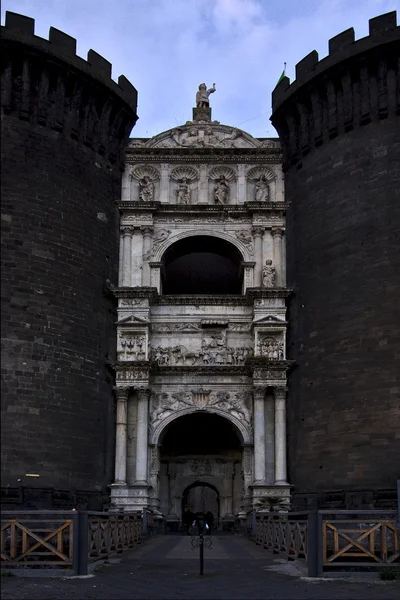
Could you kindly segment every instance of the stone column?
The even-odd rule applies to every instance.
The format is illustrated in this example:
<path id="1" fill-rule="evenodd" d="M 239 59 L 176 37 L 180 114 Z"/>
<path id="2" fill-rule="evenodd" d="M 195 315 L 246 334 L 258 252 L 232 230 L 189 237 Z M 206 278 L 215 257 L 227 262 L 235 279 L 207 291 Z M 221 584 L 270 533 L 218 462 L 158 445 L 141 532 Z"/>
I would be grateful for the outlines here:
<path id="1" fill-rule="evenodd" d="M 152 240 L 153 228 L 148 226 L 141 227 L 143 238 L 143 262 L 142 277 L 143 275 L 142 285 L 146 287 L 151 285 L 150 278 L 150 269 L 149 260 L 151 252 L 152 244 Z"/>
<path id="2" fill-rule="evenodd" d="M 138 287 L 142 285 L 142 278 L 143 248 L 143 240 L 141 228 L 135 226 L 134 233 L 132 237 L 131 247 L 132 251 L 131 264 L 131 268 L 130 287 Z"/>
<path id="3" fill-rule="evenodd" d="M 275 485 L 288 485 L 287 480 L 286 438 L 286 387 L 277 387 L 274 389 L 275 401 Z"/>
<path id="4" fill-rule="evenodd" d="M 122 240 L 122 252 L 121 263 L 122 269 L 121 282 L 121 286 L 125 287 L 130 286 L 130 282 L 132 261 L 132 237 L 135 229 L 131 226 L 121 226 Z"/>
<path id="5" fill-rule="evenodd" d="M 164 162 L 161 166 L 160 192 L 160 202 L 165 203 L 169 202 L 169 183 L 170 179 L 169 174 L 169 165 Z"/>
<path id="6" fill-rule="evenodd" d="M 116 393 L 117 399 L 116 422 L 116 440 L 115 463 L 115 485 L 126 485 L 127 476 L 127 405 L 129 394 L 129 388 L 117 388 Z"/>
<path id="7" fill-rule="evenodd" d="M 282 242 L 283 230 L 277 227 L 276 228 L 272 228 L 271 233 L 273 237 L 273 265 L 276 270 L 276 287 L 283 287 L 282 272 Z"/>
<path id="8" fill-rule="evenodd" d="M 263 236 L 264 228 L 260 227 L 253 227 L 254 245 L 255 258 L 254 277 L 254 287 L 261 287 L 262 257 L 263 259 L 262 250 L 262 240 Z"/>
<path id="9" fill-rule="evenodd" d="M 238 167 L 237 191 L 238 201 L 239 204 L 243 204 L 246 200 L 246 183 L 245 172 L 246 166 L 242 164 L 239 164 Z"/>
<path id="10" fill-rule="evenodd" d="M 137 424 L 136 463 L 136 479 L 135 484 L 146 485 L 148 477 L 148 408 L 149 390 L 144 388 L 144 389 L 136 389 L 137 397 Z"/>
<path id="11" fill-rule="evenodd" d="M 198 189 L 198 204 L 208 204 L 209 202 L 208 196 L 209 196 L 208 192 L 209 184 L 207 174 L 207 165 L 203 164 L 204 165 L 200 165 L 200 171 Z"/>
<path id="12" fill-rule="evenodd" d="M 265 483 L 265 412 L 264 408 L 265 400 L 265 387 L 256 387 L 253 389 L 254 397 L 254 477 L 255 483 Z"/>

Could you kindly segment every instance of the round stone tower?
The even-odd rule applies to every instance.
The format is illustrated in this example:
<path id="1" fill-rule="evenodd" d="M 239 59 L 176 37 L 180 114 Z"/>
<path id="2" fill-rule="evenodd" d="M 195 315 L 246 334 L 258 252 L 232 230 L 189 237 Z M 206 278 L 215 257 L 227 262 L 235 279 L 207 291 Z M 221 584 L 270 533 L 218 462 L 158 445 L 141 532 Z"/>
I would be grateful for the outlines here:
<path id="1" fill-rule="evenodd" d="M 285 77 L 273 92 L 273 122 L 283 143 L 287 201 L 291 204 L 287 216 L 287 253 L 288 285 L 294 288 L 289 315 L 288 358 L 297 361 L 289 381 L 288 436 L 290 480 L 294 485 L 295 506 L 305 508 L 315 505 L 349 507 L 384 506 L 399 477 L 400 431 L 399 397 L 400 379 L 400 256 L 399 247 L 400 215 L 400 160 L 399 71 L 400 28 L 396 26 L 396 13 L 392 12 L 369 20 L 369 37 L 355 41 L 353 28 L 329 40 L 329 55 L 320 62 L 315 50 L 296 65 L 296 80 L 292 83 Z"/>
<path id="2" fill-rule="evenodd" d="M 2 32 L 2 270 L 2 378 L 3 382 L 2 433 L 2 475 L 3 499 L 28 507 L 85 506 L 101 508 L 102 495 L 112 478 L 115 419 L 114 415 L 113 374 L 106 365 L 115 358 L 115 304 L 108 285 L 117 283 L 118 255 L 118 214 L 115 202 L 119 197 L 121 178 L 121 154 L 136 120 L 137 92 L 124 76 L 119 77 L 118 84 L 111 79 L 111 64 L 91 49 L 86 60 L 76 56 L 76 40 L 51 27 L 48 40 L 34 36 L 34 19 L 8 12 Z"/>

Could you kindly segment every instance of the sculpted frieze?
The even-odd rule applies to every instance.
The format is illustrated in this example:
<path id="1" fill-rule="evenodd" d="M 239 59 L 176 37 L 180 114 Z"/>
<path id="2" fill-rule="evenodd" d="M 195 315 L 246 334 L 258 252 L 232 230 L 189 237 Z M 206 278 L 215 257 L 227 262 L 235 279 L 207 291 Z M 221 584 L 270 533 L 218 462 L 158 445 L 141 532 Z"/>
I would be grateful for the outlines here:
<path id="1" fill-rule="evenodd" d="M 146 300 L 127 298 L 120 298 L 118 303 L 119 307 L 124 308 L 128 308 L 141 306 L 146 307 L 148 306 L 148 302 Z"/>
<path id="2" fill-rule="evenodd" d="M 151 400 L 150 421 L 153 428 L 162 421 L 175 412 L 189 408 L 194 408 L 201 410 L 213 407 L 230 414 L 236 418 L 245 422 L 250 426 L 252 422 L 252 399 L 251 392 L 246 391 L 236 392 L 201 390 L 193 390 L 189 392 L 184 391 L 168 393 L 169 392 L 153 393 Z M 201 397 L 201 401 L 199 403 L 199 397 Z"/>
<path id="3" fill-rule="evenodd" d="M 171 324 L 159 323 L 154 323 L 151 328 L 153 332 L 158 333 L 166 333 L 187 332 L 194 333 L 201 332 L 201 325 L 197 323 L 175 323 Z"/>
<path id="4" fill-rule="evenodd" d="M 253 377 L 256 379 L 271 380 L 285 380 L 286 378 L 286 372 L 284 371 L 274 371 L 262 369 L 256 368 L 258 369 L 254 369 L 253 373 Z"/>
<path id="5" fill-rule="evenodd" d="M 189 350 L 183 345 L 177 345 L 168 347 L 162 346 L 152 347 L 150 353 L 150 358 L 160 366 L 177 366 L 226 365 L 230 366 L 237 365 L 243 365 L 247 357 L 253 356 L 253 349 L 248 347 L 227 347 L 226 340 L 226 329 L 203 332 L 201 349 L 197 351 Z"/>
<path id="6" fill-rule="evenodd" d="M 261 147 L 261 143 L 249 134 L 239 129 L 222 125 L 216 122 L 209 123 L 195 122 L 188 121 L 186 125 L 180 126 L 160 134 L 143 143 L 139 140 L 131 140 L 130 147 L 184 148 L 186 147 L 209 148 L 240 148 Z"/>

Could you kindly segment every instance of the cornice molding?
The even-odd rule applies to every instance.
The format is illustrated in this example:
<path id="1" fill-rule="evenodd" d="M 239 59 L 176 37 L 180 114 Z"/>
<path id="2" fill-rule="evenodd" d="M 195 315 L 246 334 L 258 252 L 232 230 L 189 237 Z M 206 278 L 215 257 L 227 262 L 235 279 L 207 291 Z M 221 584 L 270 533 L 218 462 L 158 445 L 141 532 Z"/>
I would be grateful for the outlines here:
<path id="1" fill-rule="evenodd" d="M 202 215 L 221 215 L 219 216 L 229 215 L 248 216 L 254 213 L 278 213 L 283 215 L 289 207 L 289 203 L 274 202 L 264 203 L 246 202 L 243 204 L 221 206 L 208 204 L 187 205 L 170 204 L 157 202 L 151 203 L 145 203 L 137 201 L 118 201 L 117 206 L 120 211 L 132 211 L 148 213 L 159 216 L 165 216 L 169 214 L 191 215 L 195 216 Z"/>

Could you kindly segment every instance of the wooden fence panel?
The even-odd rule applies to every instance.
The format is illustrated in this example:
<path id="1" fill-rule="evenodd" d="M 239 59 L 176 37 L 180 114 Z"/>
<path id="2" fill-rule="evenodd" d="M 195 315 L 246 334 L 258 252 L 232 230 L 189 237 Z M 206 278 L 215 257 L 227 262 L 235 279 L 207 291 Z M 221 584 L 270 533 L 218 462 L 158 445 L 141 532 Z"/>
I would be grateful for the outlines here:
<path id="1" fill-rule="evenodd" d="M 71 567 L 73 558 L 73 518 L 42 516 L 38 515 L 39 518 L 29 516 L 17 518 L 2 519 L 1 530 L 1 556 L 2 566 L 24 566 L 28 565 L 37 566 L 49 565 L 63 567 Z"/>
<path id="2" fill-rule="evenodd" d="M 333 520 L 324 519 L 322 523 L 323 558 L 323 566 L 327 567 L 334 566 L 373 566 L 400 562 L 399 541 L 399 530 L 394 519 L 371 519 L 361 520 L 347 519 Z"/>

